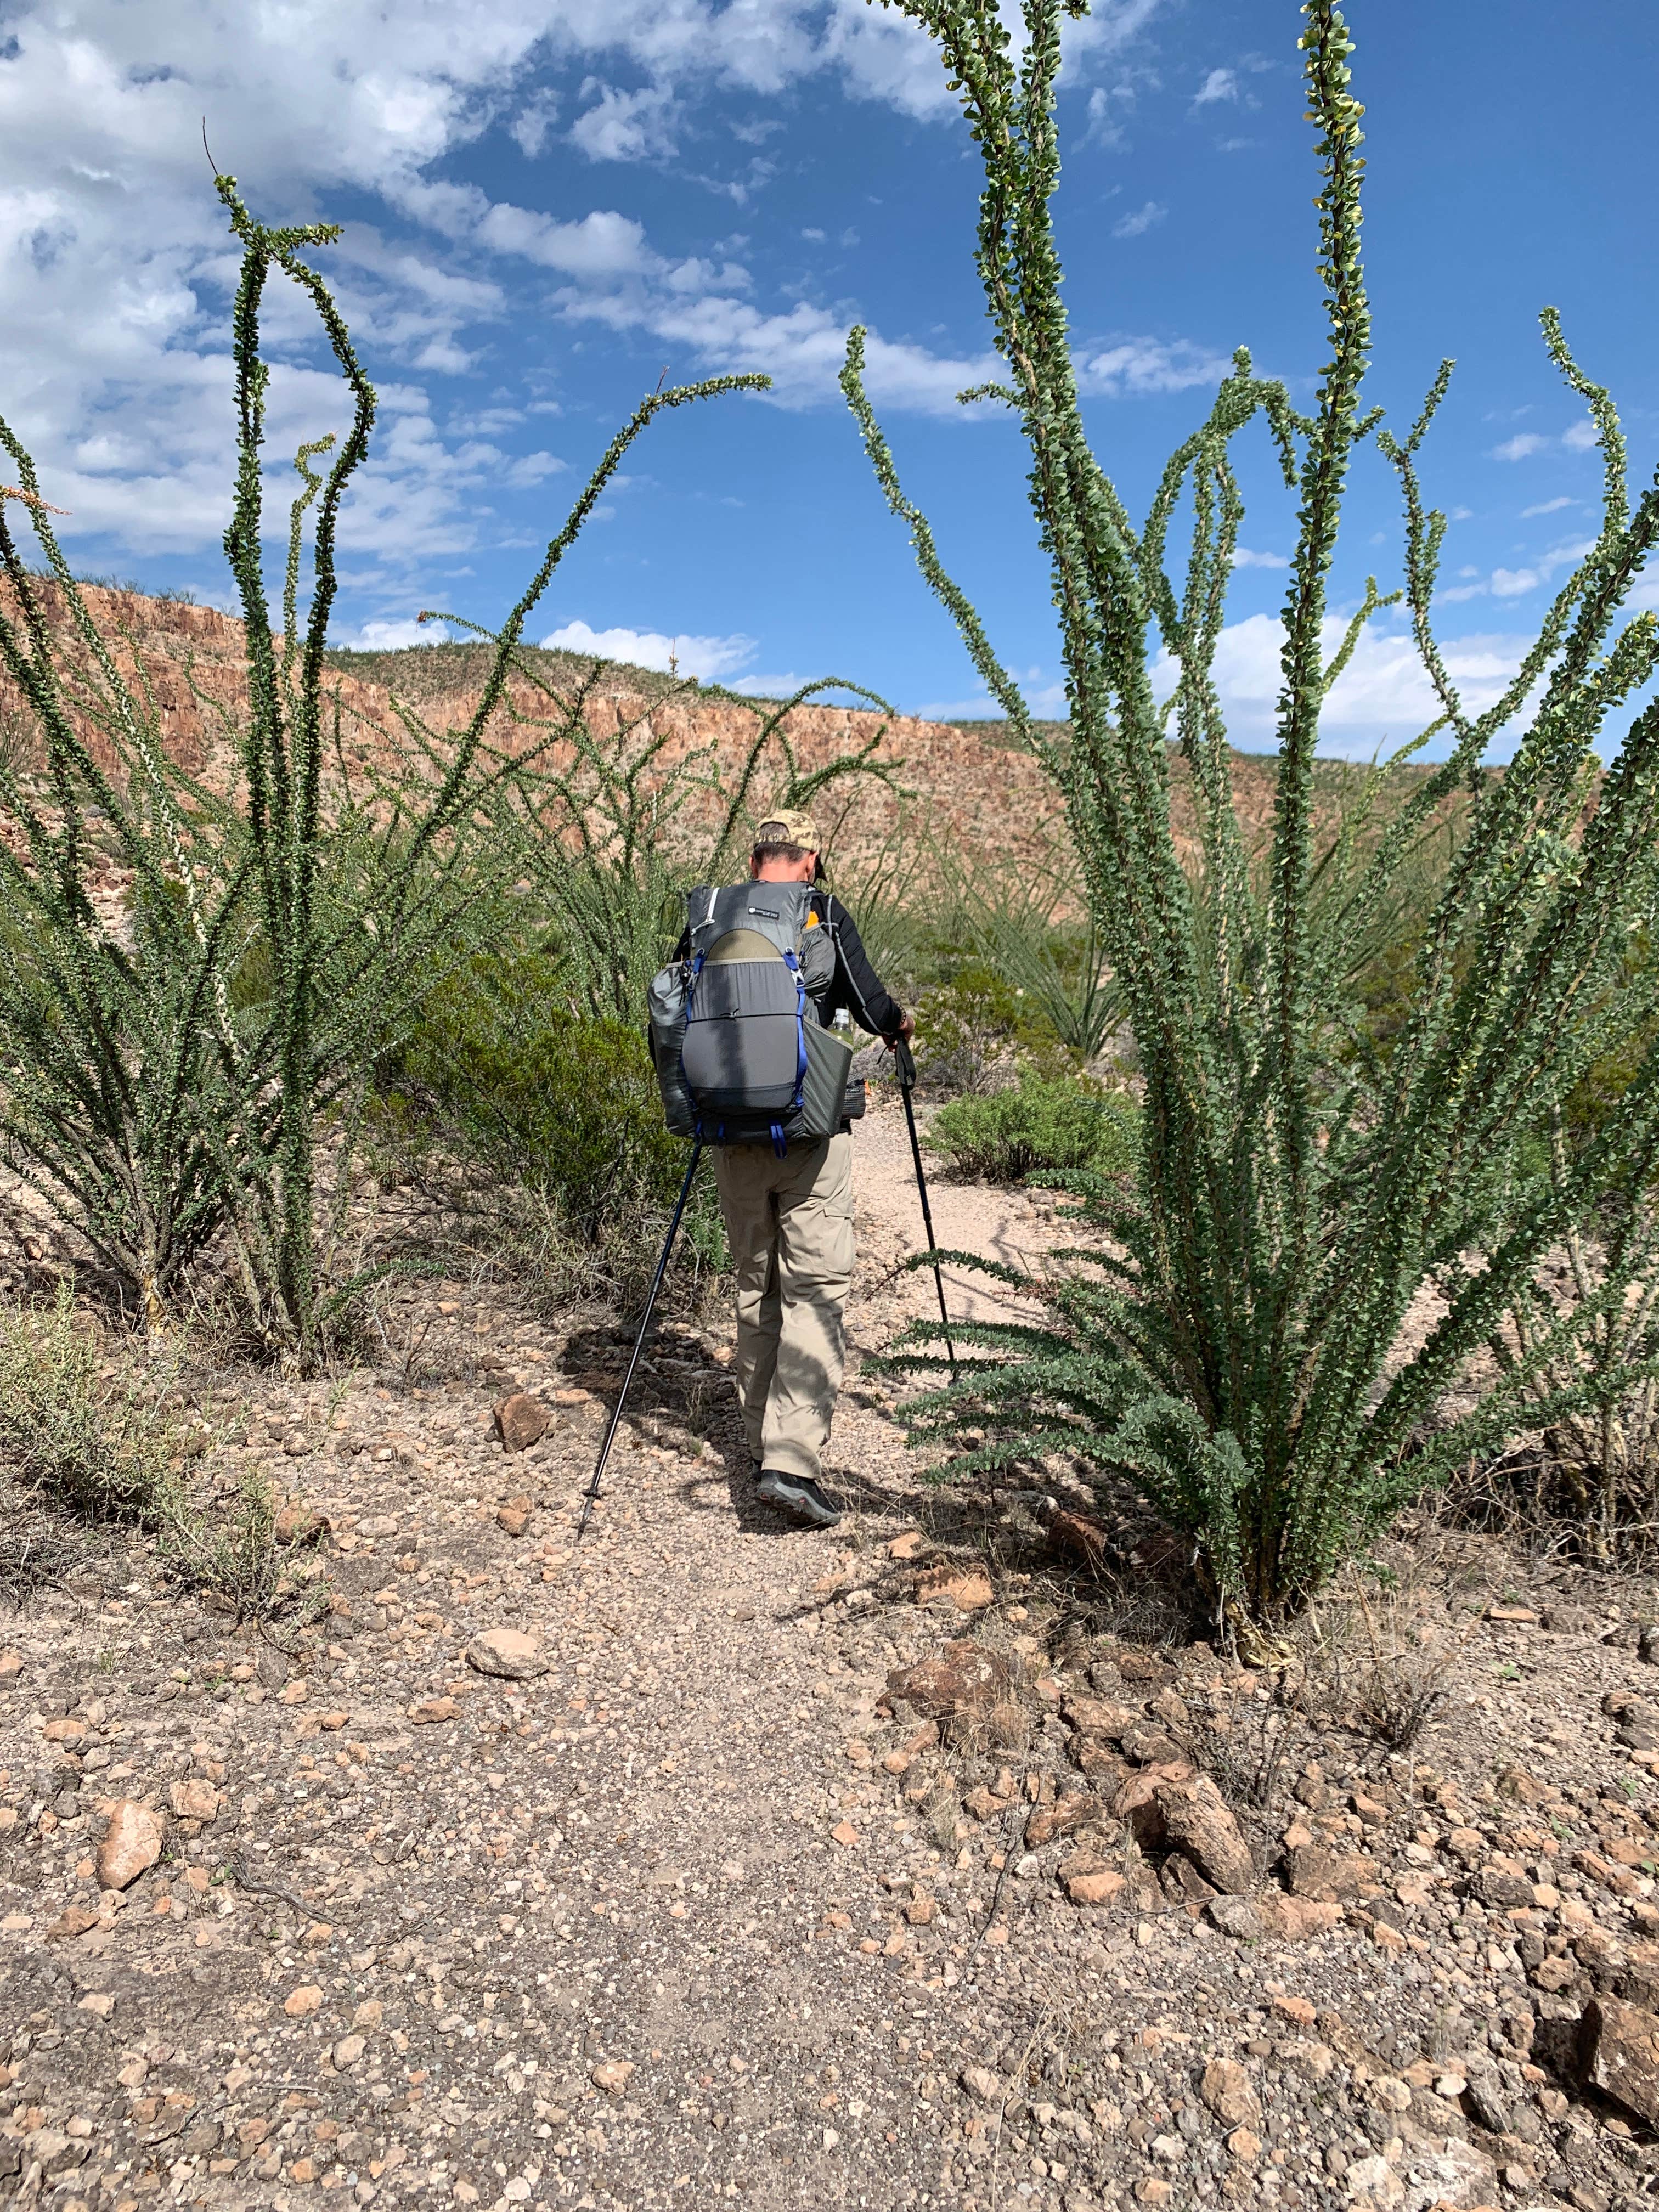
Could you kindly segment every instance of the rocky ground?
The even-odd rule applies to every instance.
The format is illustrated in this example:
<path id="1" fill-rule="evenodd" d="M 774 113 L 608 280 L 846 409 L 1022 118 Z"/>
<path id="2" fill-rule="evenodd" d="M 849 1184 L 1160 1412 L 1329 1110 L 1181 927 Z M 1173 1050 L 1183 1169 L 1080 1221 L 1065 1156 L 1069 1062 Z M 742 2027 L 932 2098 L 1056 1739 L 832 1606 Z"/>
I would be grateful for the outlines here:
<path id="1" fill-rule="evenodd" d="M 1646 1586 L 1577 1577 L 1430 1528 L 1388 1554 L 1396 1580 L 1339 1595 L 1309 1629 L 1304 1667 L 1269 1679 L 1190 1639 L 1168 1549 L 1130 1524 L 1096 1532 L 1029 1492 L 965 1498 L 922 1487 L 878 1378 L 855 1373 L 836 1427 L 830 1478 L 853 1510 L 833 1535 L 798 1532 L 756 1504 L 733 1415 L 725 1322 L 669 1324 L 626 1422 L 605 1500 L 579 1547 L 574 1517 L 626 1348 L 601 1322 L 543 1325 L 501 1291 L 454 1280 L 388 1311 L 382 1364 L 292 1389 L 252 1370 L 193 1375 L 209 1485 L 269 1468 L 292 1501 L 283 1530 L 326 1607 L 311 1625 L 240 1628 L 169 1583 L 146 1543 L 106 1536 L 0 1621 L 0 2198 L 54 2208 L 360 2204 L 1011 2208 L 1079 2212 L 1114 2204 L 1625 2208 L 1659 2192 L 1659 1798 Z M 877 1349 L 932 1286 L 892 1268 L 918 1237 L 901 1125 L 885 1109 L 860 1133 L 860 1351 Z M 1016 1252 L 1054 1234 L 1040 1204 L 976 1188 L 939 1189 L 940 1240 Z"/>

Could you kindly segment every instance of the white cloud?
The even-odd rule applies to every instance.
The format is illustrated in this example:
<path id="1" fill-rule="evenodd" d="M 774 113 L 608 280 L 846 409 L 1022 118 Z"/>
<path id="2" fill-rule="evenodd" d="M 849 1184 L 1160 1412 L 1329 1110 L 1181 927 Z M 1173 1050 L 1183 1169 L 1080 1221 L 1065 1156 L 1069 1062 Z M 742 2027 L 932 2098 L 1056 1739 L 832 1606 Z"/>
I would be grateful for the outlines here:
<path id="1" fill-rule="evenodd" d="M 1577 503 L 1566 495 L 1561 495 L 1545 501 L 1527 507 L 1521 511 L 1521 519 L 1533 519 L 1559 512 Z"/>
<path id="2" fill-rule="evenodd" d="M 1231 68 L 1214 68 L 1208 72 L 1194 99 L 1193 106 L 1199 107 L 1220 102 L 1237 102 L 1240 96 L 1240 88 L 1237 71 Z"/>
<path id="3" fill-rule="evenodd" d="M 882 101 L 921 120 L 939 120 L 957 111 L 958 95 L 949 91 L 939 48 L 915 21 L 888 9 L 875 9 L 864 0 L 831 0 L 826 31 L 817 54 L 820 61 L 836 69 L 848 94 Z M 1086 17 L 1062 23 L 1063 85 L 1069 87 L 1085 76 L 1091 63 L 1115 57 L 1129 46 L 1163 3 L 1163 0 L 1096 0 Z M 1011 23 L 1017 52 L 1022 41 L 1018 23 Z"/>
<path id="4" fill-rule="evenodd" d="M 308 0 L 229 9 L 219 0 L 9 0 L 0 79 L 0 328 L 6 342 L 0 407 L 36 454 L 57 503 L 73 508 L 65 538 L 104 532 L 137 553 L 211 546 L 224 526 L 233 435 L 224 313 L 237 265 L 201 152 L 203 115 L 215 153 L 239 173 L 256 214 L 301 221 L 349 200 L 358 208 L 343 241 L 319 258 L 382 387 L 382 434 L 351 506 L 347 542 L 354 561 L 386 563 L 464 551 L 491 528 L 492 491 L 538 483 L 563 465 L 555 454 L 514 455 L 507 421 L 479 432 L 441 430 L 422 380 L 473 368 L 505 335 L 523 350 L 522 283 L 508 286 L 502 264 L 520 260 L 559 280 L 535 308 L 651 336 L 702 368 L 769 368 L 787 405 L 833 399 L 849 307 L 768 313 L 745 301 L 749 274 L 736 260 L 661 255 L 635 218 L 603 206 L 560 217 L 455 180 L 453 164 L 492 128 L 535 161 L 560 127 L 594 162 L 648 159 L 670 145 L 681 107 L 700 87 L 731 87 L 764 97 L 814 75 L 916 117 L 945 118 L 954 107 L 937 51 L 909 21 L 846 0 L 404 0 L 389 19 L 382 0 Z M 321 372 L 305 303 L 279 282 L 268 296 L 267 333 L 278 364 L 269 433 L 271 459 L 343 420 L 337 385 Z M 996 372 L 992 357 L 944 358 L 919 342 L 876 334 L 870 343 L 871 392 L 883 404 L 951 413 L 956 390 Z M 1134 339 L 1099 356 L 1094 387 L 1112 392 L 1169 390 L 1208 379 L 1195 349 Z M 1068 82 L 1122 58 L 1161 0 L 1100 0 L 1089 20 L 1066 27 Z M 544 80 L 559 67 L 570 72 L 562 93 Z"/>
<path id="5" fill-rule="evenodd" d="M 1287 558 L 1270 551 L 1259 551 L 1242 547 L 1235 549 L 1232 557 L 1232 565 L 1238 568 L 1255 568 L 1274 570 L 1286 569 L 1289 565 Z"/>
<path id="6" fill-rule="evenodd" d="M 347 649 L 382 652 L 440 644 L 447 641 L 450 634 L 446 626 L 439 623 L 422 624 L 412 617 L 405 619 L 383 619 L 367 622 L 355 630 L 341 634 L 333 640 L 336 645 Z"/>
<path id="7" fill-rule="evenodd" d="M 557 119 L 560 106 L 557 96 L 550 88 L 537 88 L 508 125 L 509 132 L 527 160 L 538 159 Z"/>
<path id="8" fill-rule="evenodd" d="M 712 681 L 735 673 L 755 656 L 757 640 L 739 633 L 730 636 L 670 635 L 617 626 L 597 632 L 584 621 L 574 619 L 540 641 L 545 649 L 560 649 L 667 672 L 673 659 L 680 674 Z"/>
<path id="9" fill-rule="evenodd" d="M 629 92 L 591 82 L 582 88 L 584 97 L 597 90 L 599 100 L 579 117 L 569 132 L 570 141 L 593 161 L 627 161 L 664 156 L 675 151 L 678 109 L 672 93 L 664 85 Z"/>
<path id="10" fill-rule="evenodd" d="M 1231 372 L 1231 361 L 1185 340 L 1169 342 L 1142 337 L 1112 339 L 1093 353 L 1083 352 L 1077 362 L 1079 388 L 1087 395 L 1113 397 L 1170 392 L 1218 382 Z"/>
<path id="11" fill-rule="evenodd" d="M 1352 659 L 1328 698 L 1322 719 L 1322 740 L 1327 749 L 1367 754 L 1376 747 L 1401 744 L 1438 718 L 1439 706 L 1410 637 L 1371 626 L 1364 632 Z M 1214 672 L 1231 739 L 1247 749 L 1272 741 L 1282 678 L 1283 627 L 1277 615 L 1259 614 L 1227 625 L 1218 643 Z M 1479 635 L 1442 641 L 1442 655 L 1469 712 L 1478 714 L 1496 702 L 1531 641 L 1516 635 Z M 1172 689 L 1176 670 L 1167 654 L 1163 654 L 1153 674 L 1161 696 Z M 1325 652 L 1334 653 L 1343 635 L 1345 622 L 1333 616 L 1322 628 Z"/>
<path id="12" fill-rule="evenodd" d="M 1138 210 L 1119 219 L 1111 228 L 1114 238 L 1127 240 L 1142 235 L 1164 220 L 1168 211 L 1165 206 L 1149 200 Z"/>
<path id="13" fill-rule="evenodd" d="M 568 294 L 563 303 L 571 315 L 601 320 L 617 328 L 641 328 L 689 352 L 699 370 L 715 374 L 753 369 L 773 376 L 775 401 L 789 408 L 805 405 L 833 396 L 844 352 L 848 319 L 801 302 L 787 313 L 769 313 L 715 291 L 679 298 L 669 292 L 628 289 L 608 295 Z M 866 341 L 866 384 L 873 401 L 890 406 L 959 416 L 955 396 L 962 388 L 994 378 L 1003 367 L 998 356 L 941 357 L 908 342 L 890 342 L 872 330 Z"/>
<path id="14" fill-rule="evenodd" d="M 1541 580 L 1539 571 L 1532 568 L 1512 570 L 1500 567 L 1493 569 L 1491 582 L 1491 592 L 1495 598 L 1507 598 L 1522 595 L 1536 588 Z"/>
<path id="15" fill-rule="evenodd" d="M 1498 599 L 1522 596 L 1553 579 L 1559 569 L 1576 564 L 1590 550 L 1593 541 L 1587 539 L 1558 544 L 1522 568 L 1494 568 L 1489 579 L 1481 580 L 1478 570 L 1467 566 L 1458 571 L 1461 577 L 1470 580 L 1437 592 L 1437 603 L 1460 603 L 1488 594 Z M 1551 507 L 1574 503 L 1566 501 L 1551 503 Z"/>
<path id="16" fill-rule="evenodd" d="M 1493 458 L 1510 462 L 1528 459 L 1559 442 L 1554 437 L 1532 433 L 1520 434 L 1493 449 Z M 1561 447 L 1575 454 L 1593 449 L 1600 443 L 1600 434 L 1593 422 L 1582 419 L 1569 426 L 1558 441 Z M 1553 511 L 1547 506 L 1526 511 L 1530 514 Z M 1554 503 L 1558 506 L 1570 503 L 1564 500 Z"/>

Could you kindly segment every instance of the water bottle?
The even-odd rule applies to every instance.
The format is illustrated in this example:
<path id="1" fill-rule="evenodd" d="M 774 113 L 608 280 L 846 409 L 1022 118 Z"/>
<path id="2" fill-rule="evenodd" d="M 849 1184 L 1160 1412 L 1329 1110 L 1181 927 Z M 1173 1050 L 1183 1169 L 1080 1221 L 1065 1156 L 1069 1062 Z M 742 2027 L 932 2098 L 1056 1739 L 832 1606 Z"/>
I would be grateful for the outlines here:
<path id="1" fill-rule="evenodd" d="M 853 1025 L 849 1010 L 843 1006 L 836 1009 L 832 1018 L 832 1029 L 841 1040 L 850 1047 L 853 1042 Z"/>

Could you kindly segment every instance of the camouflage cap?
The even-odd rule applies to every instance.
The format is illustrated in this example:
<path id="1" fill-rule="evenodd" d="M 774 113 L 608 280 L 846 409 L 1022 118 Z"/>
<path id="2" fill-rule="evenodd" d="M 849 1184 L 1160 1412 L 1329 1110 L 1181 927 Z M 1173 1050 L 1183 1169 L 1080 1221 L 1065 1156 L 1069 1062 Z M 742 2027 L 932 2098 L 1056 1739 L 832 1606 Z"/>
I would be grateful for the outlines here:
<path id="1" fill-rule="evenodd" d="M 754 844 L 788 844 L 816 854 L 822 849 L 817 828 L 810 814 L 802 809 L 777 808 L 766 814 L 757 824 Z"/>

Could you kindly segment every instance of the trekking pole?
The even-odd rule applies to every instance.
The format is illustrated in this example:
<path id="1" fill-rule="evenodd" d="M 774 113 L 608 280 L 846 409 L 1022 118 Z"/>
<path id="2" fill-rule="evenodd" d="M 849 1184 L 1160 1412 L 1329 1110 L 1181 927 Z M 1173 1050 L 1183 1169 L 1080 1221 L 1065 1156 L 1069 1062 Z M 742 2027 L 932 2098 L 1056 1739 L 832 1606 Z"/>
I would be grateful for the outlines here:
<path id="1" fill-rule="evenodd" d="M 577 1540 L 584 1534 L 592 1504 L 599 1495 L 601 1480 L 618 1428 L 626 1400 L 642 1350 L 703 1147 L 701 1138 L 696 1143 L 667 1232 L 630 1359 L 602 1444 L 594 1472 L 586 1492 L 578 1525 Z"/>
<path id="2" fill-rule="evenodd" d="M 891 1041 L 908 1128 L 928 1249 L 936 1252 L 938 1248 L 933 1222 L 911 1095 L 916 1079 L 915 1061 L 907 1040 L 902 1035 Z M 939 1261 L 935 1257 L 933 1263 L 943 1331 L 953 1383 L 957 1378 L 957 1366 L 951 1337 Z"/>

